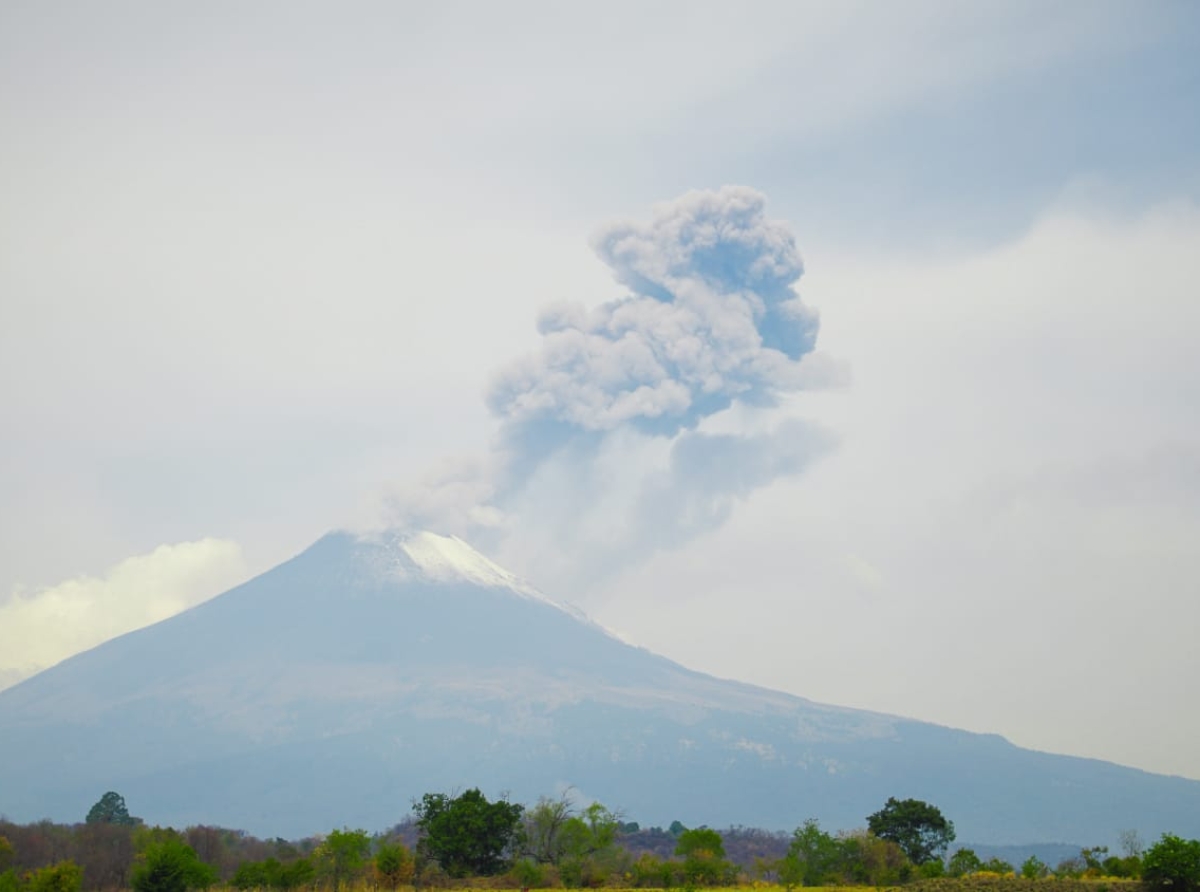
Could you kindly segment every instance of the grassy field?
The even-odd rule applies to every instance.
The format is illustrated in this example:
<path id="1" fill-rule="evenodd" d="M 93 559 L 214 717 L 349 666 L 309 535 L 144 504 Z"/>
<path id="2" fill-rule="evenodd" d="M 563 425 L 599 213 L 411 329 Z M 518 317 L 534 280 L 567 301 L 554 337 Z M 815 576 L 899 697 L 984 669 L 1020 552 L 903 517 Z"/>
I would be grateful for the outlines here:
<path id="1" fill-rule="evenodd" d="M 1028 879 L 1011 876 L 977 876 L 958 878 L 944 878 L 914 881 L 902 886 L 887 887 L 867 886 L 832 886 L 810 887 L 817 892 L 881 892 L 885 889 L 907 892 L 1136 892 L 1142 887 L 1138 880 L 1104 877 L 1084 879 L 1060 879 L 1052 877 L 1040 879 Z M 790 892 L 785 886 L 764 882 L 752 882 L 736 886 L 718 887 L 674 887 L 673 892 L 702 892 L 709 889 L 737 892 Z M 482 889 L 512 888 L 512 884 L 501 885 L 501 878 L 489 878 L 492 882 L 473 885 L 454 885 L 438 888 L 437 892 L 478 892 Z M 343 887 L 342 892 L 382 892 L 378 886 L 363 884 Z M 647 892 L 646 887 L 601 886 L 602 892 Z M 563 892 L 563 886 L 543 889 L 535 888 L 527 892 Z M 807 892 L 808 887 L 792 887 L 791 892 Z M 402 892 L 411 892 L 412 887 L 401 887 Z"/>
<path id="2" fill-rule="evenodd" d="M 909 892 L 1137 892 L 1141 887 L 1140 881 L 1122 878 L 1060 879 L 1050 878 L 992 877 L 944 878 L 914 881 L 900 886 L 846 886 L 792 887 L 791 892 L 882 892 L 886 890 Z M 778 884 L 757 881 L 731 886 L 673 887 L 669 892 L 790 892 L 787 888 Z M 422 886 L 418 892 L 479 892 L 483 890 L 514 890 L 513 884 L 490 877 L 491 882 L 442 886 Z M 594 889 L 577 892 L 655 892 L 654 887 L 602 886 Z M 376 885 L 357 883 L 343 885 L 341 892 L 386 892 Z M 519 892 L 564 892 L 563 886 L 515 890 Z M 212 887 L 211 892 L 238 892 L 232 887 Z M 414 886 L 401 886 L 397 892 L 414 892 Z"/>

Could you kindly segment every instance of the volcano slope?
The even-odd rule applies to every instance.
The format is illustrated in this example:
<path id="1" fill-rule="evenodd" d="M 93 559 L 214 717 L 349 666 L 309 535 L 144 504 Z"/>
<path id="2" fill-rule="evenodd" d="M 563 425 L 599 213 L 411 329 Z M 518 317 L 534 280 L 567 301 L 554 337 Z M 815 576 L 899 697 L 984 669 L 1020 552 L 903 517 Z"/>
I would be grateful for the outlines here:
<path id="1" fill-rule="evenodd" d="M 173 618 L 107 642 L 0 693 L 0 813 L 13 820 L 80 820 L 104 790 L 115 789 L 151 824 L 220 824 L 267 836 L 299 837 L 344 825 L 381 829 L 402 819 L 421 793 L 477 787 L 527 803 L 570 786 L 645 824 L 742 825 L 789 830 L 812 816 L 831 829 L 857 827 L 891 795 L 932 801 L 957 823 L 959 838 L 997 844 L 1043 841 L 1113 842 L 1122 828 L 1200 836 L 1200 783 L 1099 762 L 1020 749 L 997 736 L 975 734 L 896 717 L 837 707 L 702 674 L 619 640 L 569 606 L 547 597 L 453 538 L 424 532 L 359 535 L 336 531 L 271 571 Z"/>

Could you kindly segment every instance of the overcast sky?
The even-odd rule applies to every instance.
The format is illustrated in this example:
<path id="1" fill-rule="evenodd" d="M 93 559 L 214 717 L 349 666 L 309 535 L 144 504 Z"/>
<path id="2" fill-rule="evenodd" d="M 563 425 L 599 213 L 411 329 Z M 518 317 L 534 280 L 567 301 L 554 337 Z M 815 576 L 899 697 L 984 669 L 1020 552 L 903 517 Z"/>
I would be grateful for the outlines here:
<path id="1" fill-rule="evenodd" d="M 0 685 L 205 599 L 297 553 L 330 528 L 420 521 L 470 537 L 501 563 L 628 638 L 692 667 L 826 701 L 1002 734 L 1018 744 L 1200 778 L 1200 647 L 1200 7 L 1190 2 L 381 3 L 11 3 L 0 10 Z M 731 219 L 742 221 L 776 278 L 726 293 L 678 257 L 678 220 Z M 657 351 L 693 346 L 690 362 L 645 373 L 663 386 L 622 392 L 638 360 L 608 339 L 615 316 L 629 317 Z M 798 320 L 795 342 L 778 342 L 774 320 Z M 564 344 L 588 356 L 564 373 Z"/>

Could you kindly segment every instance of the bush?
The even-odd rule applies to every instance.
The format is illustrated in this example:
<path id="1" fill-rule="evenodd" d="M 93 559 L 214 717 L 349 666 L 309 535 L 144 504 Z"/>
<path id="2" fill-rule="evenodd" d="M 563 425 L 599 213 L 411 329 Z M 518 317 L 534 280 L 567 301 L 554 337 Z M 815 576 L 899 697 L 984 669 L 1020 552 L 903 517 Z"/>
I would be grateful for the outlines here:
<path id="1" fill-rule="evenodd" d="M 1003 876 L 1009 874 L 1015 873 L 1013 865 L 998 857 L 993 857 L 981 865 L 980 870 L 983 872 L 992 873 Z"/>
<path id="2" fill-rule="evenodd" d="M 68 860 L 35 871 L 30 878 L 26 886 L 27 892 L 81 892 L 83 876 L 82 870 L 75 862 Z"/>
<path id="3" fill-rule="evenodd" d="M 1048 874 L 1048 867 L 1035 855 L 1031 855 L 1021 866 L 1020 873 L 1023 878 L 1030 879 L 1036 879 L 1044 877 Z"/>
<path id="4" fill-rule="evenodd" d="M 921 879 L 934 879 L 942 877 L 946 874 L 946 865 L 939 859 L 934 859 L 923 864 L 918 868 L 917 873 Z"/>
<path id="5" fill-rule="evenodd" d="M 631 875 L 633 885 L 638 888 L 661 886 L 663 877 L 663 861 L 651 853 L 644 853 L 631 865 Z"/>
<path id="6" fill-rule="evenodd" d="M 516 885 L 523 890 L 542 887 L 545 880 L 544 871 L 541 865 L 529 858 L 524 858 L 516 862 L 511 872 L 511 876 Z"/>
<path id="7" fill-rule="evenodd" d="M 1172 834 L 1164 834 L 1159 842 L 1147 851 L 1142 861 L 1142 879 L 1150 888 L 1167 892 L 1196 892 L 1200 887 L 1200 841 L 1183 839 Z"/>
<path id="8" fill-rule="evenodd" d="M 249 892 L 249 890 L 260 889 L 267 886 L 265 869 L 261 862 L 241 862 L 235 871 L 228 885 L 242 892 Z"/>
<path id="9" fill-rule="evenodd" d="M 1123 857 L 1111 856 L 1103 862 L 1104 875 L 1121 878 L 1138 878 L 1141 874 L 1141 858 L 1136 855 L 1130 855 Z"/>
<path id="10" fill-rule="evenodd" d="M 961 848 L 954 853 L 949 860 L 948 867 L 948 875 L 956 878 L 977 872 L 982 869 L 982 862 L 974 851 L 968 848 Z"/>
<path id="11" fill-rule="evenodd" d="M 403 885 L 407 885 L 411 882 L 415 872 L 415 864 L 412 853 L 400 842 L 381 844 L 374 858 L 374 871 L 377 882 L 385 888 L 394 890 Z"/>
<path id="12" fill-rule="evenodd" d="M 448 888 L 451 884 L 449 876 L 436 861 L 427 863 L 418 870 L 414 885 L 418 888 Z"/>
<path id="13" fill-rule="evenodd" d="M 1055 877 L 1074 879 L 1081 877 L 1086 867 L 1082 859 L 1076 857 L 1061 860 L 1054 871 Z"/>
<path id="14" fill-rule="evenodd" d="M 184 892 L 188 890 L 206 888 L 216 881 L 215 873 L 211 867 L 200 860 L 192 848 L 177 838 L 166 837 L 160 842 L 153 842 L 147 846 L 140 862 L 133 869 L 131 884 L 134 892 Z"/>

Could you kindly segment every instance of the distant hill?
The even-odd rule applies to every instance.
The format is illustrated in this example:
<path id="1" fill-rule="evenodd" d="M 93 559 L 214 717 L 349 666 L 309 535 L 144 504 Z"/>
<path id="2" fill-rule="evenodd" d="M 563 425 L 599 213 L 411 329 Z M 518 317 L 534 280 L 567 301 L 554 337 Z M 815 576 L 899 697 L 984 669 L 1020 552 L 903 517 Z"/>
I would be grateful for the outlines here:
<path id="1" fill-rule="evenodd" d="M 933 801 L 957 823 L 959 838 L 1014 845 L 1036 839 L 1114 843 L 1119 830 L 1136 827 L 1149 840 L 1165 830 L 1200 837 L 1200 782 L 1018 748 L 1002 739 L 885 715 L 840 708 L 692 671 L 653 653 L 625 644 L 568 606 L 545 596 L 454 539 L 429 533 L 388 533 L 365 537 L 340 532 L 328 535 L 288 562 L 200 606 L 85 652 L 0 693 L 0 812 L 15 820 L 80 820 L 104 790 L 117 790 L 151 823 L 218 823 L 266 836 L 296 837 L 344 825 L 383 829 L 404 817 L 420 794 L 475 786 L 528 803 L 569 785 L 647 826 L 672 822 L 789 829 L 814 816 L 830 829 L 859 827 L 890 795 Z"/>

